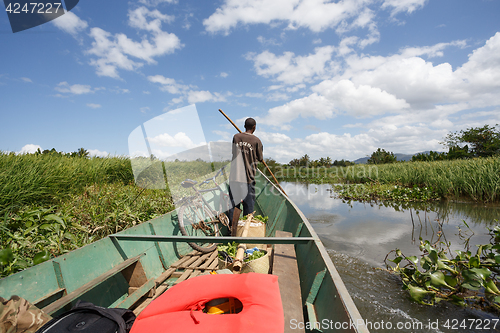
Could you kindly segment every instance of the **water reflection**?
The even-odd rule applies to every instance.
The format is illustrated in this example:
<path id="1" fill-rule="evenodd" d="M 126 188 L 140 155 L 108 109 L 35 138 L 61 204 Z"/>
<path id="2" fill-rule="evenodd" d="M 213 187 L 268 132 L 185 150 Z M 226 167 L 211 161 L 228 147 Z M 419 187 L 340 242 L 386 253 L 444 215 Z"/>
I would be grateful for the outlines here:
<path id="1" fill-rule="evenodd" d="M 491 227 L 500 216 L 500 206 L 444 202 L 423 203 L 399 203 L 389 202 L 367 203 L 352 202 L 346 203 L 336 197 L 331 185 L 327 184 L 285 183 L 281 184 L 287 194 L 305 214 L 321 238 L 326 248 L 344 253 L 351 256 L 362 259 L 376 266 L 383 267 L 386 254 L 390 251 L 397 248 L 401 249 L 407 256 L 420 254 L 418 248 L 419 238 L 433 242 L 447 240 L 452 243 L 450 250 L 464 249 L 465 241 L 459 235 L 459 226 L 463 230 L 462 235 L 467 229 L 463 221 L 470 225 L 472 237 L 470 241 L 471 250 L 475 251 L 474 245 L 488 243 L 490 238 L 485 227 Z"/>
<path id="2" fill-rule="evenodd" d="M 410 203 L 399 204 L 387 202 L 372 203 L 344 202 L 336 197 L 330 185 L 325 184 L 285 183 L 280 183 L 287 194 L 307 217 L 322 240 L 363 318 L 373 323 L 388 322 L 394 325 L 393 329 L 371 329 L 372 332 L 500 332 L 500 326 L 496 330 L 450 329 L 443 327 L 447 320 L 454 320 L 458 321 L 496 319 L 495 315 L 476 310 L 466 309 L 447 303 L 441 303 L 434 307 L 425 306 L 410 301 L 406 291 L 402 290 L 399 278 L 380 269 L 384 267 L 384 258 L 389 251 L 398 248 L 407 256 L 421 254 L 418 248 L 419 237 L 435 242 L 439 240 L 439 230 L 452 243 L 450 250 L 463 249 L 466 244 L 464 239 L 459 236 L 459 226 L 471 236 L 469 245 L 472 251 L 476 250 L 475 244 L 489 243 L 490 238 L 485 227 L 492 227 L 500 217 L 500 206 L 463 203 L 440 202 L 420 204 Z M 414 328 L 395 330 L 396 323 L 402 323 Z M 435 329 L 427 325 L 438 321 L 440 325 Z M 463 220 L 471 227 L 470 232 L 464 225 Z"/>

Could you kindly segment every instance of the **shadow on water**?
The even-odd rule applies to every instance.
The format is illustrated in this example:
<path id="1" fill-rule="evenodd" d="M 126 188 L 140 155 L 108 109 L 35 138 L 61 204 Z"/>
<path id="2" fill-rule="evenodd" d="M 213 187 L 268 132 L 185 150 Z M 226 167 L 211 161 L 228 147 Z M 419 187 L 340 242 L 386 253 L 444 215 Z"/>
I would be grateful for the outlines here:
<path id="1" fill-rule="evenodd" d="M 457 327 L 452 328 L 452 324 L 474 319 L 476 323 L 497 317 L 481 311 L 461 308 L 452 304 L 442 303 L 434 307 L 420 305 L 409 300 L 407 292 L 402 290 L 399 278 L 385 271 L 384 259 L 389 251 L 399 248 L 406 256 L 419 255 L 419 238 L 433 242 L 446 240 L 451 243 L 450 250 L 463 250 L 468 246 L 475 253 L 477 244 L 488 244 L 490 240 L 487 228 L 495 226 L 500 218 L 500 206 L 458 202 L 404 203 L 379 202 L 375 203 L 344 202 L 338 199 L 328 183 L 323 185 L 284 182 L 282 186 L 292 201 L 296 203 L 309 220 L 324 244 L 364 319 L 375 325 L 370 331 L 375 332 L 500 332 L 500 321 L 495 329 L 481 329 Z M 397 329 L 398 322 L 403 326 Z M 470 228 L 465 227 L 464 220 Z M 382 320 L 386 325 L 382 327 Z"/>

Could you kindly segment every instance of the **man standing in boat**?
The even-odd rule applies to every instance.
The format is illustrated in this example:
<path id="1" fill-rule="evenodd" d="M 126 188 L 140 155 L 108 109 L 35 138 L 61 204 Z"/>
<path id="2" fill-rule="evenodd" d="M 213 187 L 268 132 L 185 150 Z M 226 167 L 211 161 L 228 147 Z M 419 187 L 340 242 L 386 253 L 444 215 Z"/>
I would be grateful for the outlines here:
<path id="1" fill-rule="evenodd" d="M 237 222 L 241 211 L 240 204 L 243 204 L 243 215 L 251 214 L 254 210 L 255 196 L 255 176 L 258 163 L 263 161 L 263 145 L 259 138 L 253 134 L 256 128 L 256 121 L 252 118 L 245 119 L 245 132 L 234 135 L 232 145 L 232 159 L 230 177 L 230 186 L 229 193 L 232 203 L 233 208 L 230 209 L 229 216 L 232 222 L 232 236 L 236 235 Z"/>

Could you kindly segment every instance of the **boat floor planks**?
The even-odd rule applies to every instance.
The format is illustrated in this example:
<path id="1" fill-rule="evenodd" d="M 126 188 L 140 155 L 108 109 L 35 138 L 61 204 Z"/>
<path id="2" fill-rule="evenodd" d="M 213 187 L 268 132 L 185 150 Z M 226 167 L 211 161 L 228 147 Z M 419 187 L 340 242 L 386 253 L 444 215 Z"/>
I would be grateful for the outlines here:
<path id="1" fill-rule="evenodd" d="M 148 297 L 145 297 L 139 300 L 138 304 L 133 311 L 137 315 L 149 305 L 153 300 L 157 298 L 172 286 L 188 279 L 213 270 L 218 267 L 217 250 L 212 252 L 203 254 L 202 252 L 194 251 L 182 257 L 171 265 L 166 271 L 155 280 L 155 285 L 154 294 Z"/>

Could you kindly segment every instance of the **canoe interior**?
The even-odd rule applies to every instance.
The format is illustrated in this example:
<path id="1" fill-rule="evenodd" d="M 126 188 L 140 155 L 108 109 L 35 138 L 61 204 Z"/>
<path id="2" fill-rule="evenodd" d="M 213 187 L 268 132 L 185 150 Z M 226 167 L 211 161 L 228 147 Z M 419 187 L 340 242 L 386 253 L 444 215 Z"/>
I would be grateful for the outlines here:
<path id="1" fill-rule="evenodd" d="M 14 294 L 20 296 L 40 307 L 44 307 L 66 294 L 74 291 L 112 269 L 127 259 L 143 254 L 140 260 L 147 281 L 157 279 L 174 263 L 187 254 L 193 252 L 192 248 L 185 242 L 163 242 L 128 240 L 107 237 L 96 242 L 0 280 L 0 296 L 7 298 Z M 256 178 L 256 213 L 269 216 L 266 235 L 272 238 L 277 230 L 291 232 L 294 237 L 313 237 L 314 241 L 295 245 L 305 320 L 322 322 L 324 320 L 343 323 L 362 321 L 361 317 L 321 242 L 302 212 L 277 189 L 263 174 L 259 173 Z M 120 304 L 125 304 L 129 293 L 129 283 L 121 273 L 115 275 L 78 297 L 104 307 L 114 307 Z M 181 235 L 178 225 L 177 209 L 170 213 L 123 231 L 118 234 L 145 235 Z M 217 197 L 206 194 L 211 204 L 218 206 Z M 356 329 L 342 330 L 349 332 L 369 332 L 361 326 Z M 321 329 L 323 332 L 336 331 L 332 325 Z M 65 308 L 72 307 L 74 301 Z"/>

